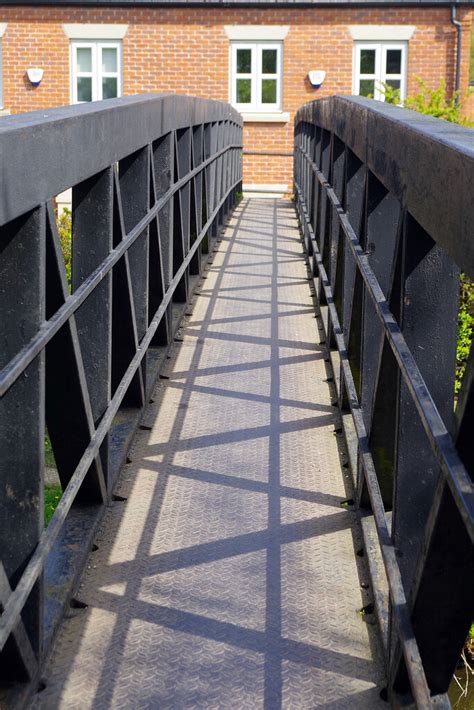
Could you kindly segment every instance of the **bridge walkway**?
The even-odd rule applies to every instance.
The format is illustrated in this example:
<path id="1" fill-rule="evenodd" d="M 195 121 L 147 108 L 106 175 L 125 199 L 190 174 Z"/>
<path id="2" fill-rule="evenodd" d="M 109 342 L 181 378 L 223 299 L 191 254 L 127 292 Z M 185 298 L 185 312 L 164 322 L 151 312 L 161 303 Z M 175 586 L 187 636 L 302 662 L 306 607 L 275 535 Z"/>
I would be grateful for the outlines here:
<path id="1" fill-rule="evenodd" d="M 340 437 L 335 432 L 338 423 L 318 332 L 294 210 L 288 200 L 245 199 L 238 207 L 196 297 L 180 343 L 175 344 L 166 379 L 161 378 L 147 416 L 151 430 L 140 429 L 116 491 L 127 500 L 110 506 L 77 594 L 88 608 L 72 609 L 63 626 L 45 674 L 45 689 L 35 695 L 34 708 L 75 710 L 117 708 L 293 709 L 325 708 L 350 710 L 387 707 L 378 694 L 385 686 L 374 616 L 357 612 L 371 600 L 365 558 L 354 554 L 362 545 L 357 515 L 340 504 L 352 495 Z"/>

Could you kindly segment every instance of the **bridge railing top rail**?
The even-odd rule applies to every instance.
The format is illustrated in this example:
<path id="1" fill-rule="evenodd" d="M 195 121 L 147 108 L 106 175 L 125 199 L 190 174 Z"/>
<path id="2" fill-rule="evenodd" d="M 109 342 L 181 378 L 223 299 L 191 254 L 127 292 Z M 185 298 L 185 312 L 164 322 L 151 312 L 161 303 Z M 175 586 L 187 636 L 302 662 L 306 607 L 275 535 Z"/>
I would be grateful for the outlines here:
<path id="1" fill-rule="evenodd" d="M 227 103 L 189 96 L 158 93 L 125 97 L 4 117 L 0 123 L 0 226 L 126 157 L 170 132 L 224 120 L 243 126 L 242 116 Z"/>
<path id="2" fill-rule="evenodd" d="M 337 136 L 367 167 L 414 217 L 430 236 L 450 254 L 460 268 L 474 278 L 474 242 L 473 236 L 474 214 L 474 136 L 472 129 L 391 104 L 376 101 L 362 97 L 334 96 L 306 104 L 299 109 L 295 118 L 295 126 L 302 121 L 314 123 Z"/>

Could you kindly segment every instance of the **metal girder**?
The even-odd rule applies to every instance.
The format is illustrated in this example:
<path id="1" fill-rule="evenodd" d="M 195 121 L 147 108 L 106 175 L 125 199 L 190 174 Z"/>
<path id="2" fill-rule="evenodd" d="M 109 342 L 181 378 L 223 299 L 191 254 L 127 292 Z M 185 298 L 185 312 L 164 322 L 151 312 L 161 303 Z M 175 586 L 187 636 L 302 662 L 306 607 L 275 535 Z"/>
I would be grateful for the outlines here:
<path id="1" fill-rule="evenodd" d="M 357 440 L 356 481 L 359 505 L 373 513 L 389 586 L 391 620 L 387 656 L 391 700 L 411 693 L 418 707 L 430 707 L 434 703 L 448 703 L 446 693 L 474 613 L 474 555 L 474 466 L 468 434 L 474 423 L 474 354 L 468 362 L 454 422 L 454 375 L 456 346 L 459 270 L 474 275 L 472 231 L 474 220 L 474 131 L 362 98 L 333 97 L 305 105 L 295 119 L 295 191 L 301 229 L 321 297 L 319 301 L 329 354 L 337 352 L 341 372 L 335 377 L 341 409 L 351 409 Z M 440 181 L 435 166 L 443 164 L 444 178 Z"/>
<path id="2" fill-rule="evenodd" d="M 0 680 L 24 682 L 37 677 L 52 637 L 50 617 L 47 634 L 43 622 L 42 576 L 49 557 L 54 555 L 68 521 L 79 531 L 81 509 L 88 528 L 100 516 L 111 499 L 122 427 L 137 427 L 153 384 L 148 375 L 157 373 L 146 360 L 157 361 L 157 346 L 169 346 L 179 311 L 173 305 L 190 297 L 189 276 L 199 272 L 201 243 L 211 241 L 233 208 L 241 182 L 242 119 L 229 105 L 190 97 L 154 96 L 134 97 L 13 117 L 0 128 L 0 152 L 9 169 L 0 198 L 0 306 L 3 333 L 0 345 L 0 489 L 0 666 L 5 670 Z M 44 448 L 45 418 L 64 494 L 47 529 L 43 531 Z M 68 284 L 54 204 L 55 194 L 72 186 L 72 274 Z M 209 183 L 220 165 L 220 178 Z M 68 574 L 72 585 L 79 571 Z"/>

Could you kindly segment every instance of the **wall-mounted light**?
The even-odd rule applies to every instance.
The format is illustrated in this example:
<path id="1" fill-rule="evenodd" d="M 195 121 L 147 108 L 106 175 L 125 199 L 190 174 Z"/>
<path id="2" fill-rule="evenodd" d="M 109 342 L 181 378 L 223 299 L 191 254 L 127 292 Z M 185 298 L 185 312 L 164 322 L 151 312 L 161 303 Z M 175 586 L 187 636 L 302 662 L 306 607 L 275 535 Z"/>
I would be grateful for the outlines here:
<path id="1" fill-rule="evenodd" d="M 33 86 L 38 86 L 41 82 L 43 77 L 44 71 L 43 69 L 35 67 L 27 68 L 27 75 L 30 82 Z"/>
<path id="2" fill-rule="evenodd" d="M 326 73 L 324 70 L 315 70 L 308 73 L 308 77 L 310 82 L 313 87 L 318 88 L 322 85 L 325 79 Z"/>

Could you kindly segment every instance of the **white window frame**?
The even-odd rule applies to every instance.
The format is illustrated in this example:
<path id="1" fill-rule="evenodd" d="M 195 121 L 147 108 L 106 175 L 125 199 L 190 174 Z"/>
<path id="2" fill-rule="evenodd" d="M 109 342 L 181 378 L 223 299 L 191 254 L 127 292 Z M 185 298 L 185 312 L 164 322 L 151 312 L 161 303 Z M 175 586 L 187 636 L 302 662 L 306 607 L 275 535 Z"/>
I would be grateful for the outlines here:
<path id="1" fill-rule="evenodd" d="M 352 90 L 354 95 L 360 95 L 360 81 L 366 79 L 375 81 L 374 95 L 374 99 L 381 101 L 385 100 L 383 89 L 383 84 L 390 80 L 400 80 L 400 100 L 403 102 L 407 94 L 407 69 L 408 43 L 405 41 L 390 42 L 390 41 L 379 42 L 373 41 L 354 41 L 353 68 L 353 85 Z M 387 53 L 390 50 L 401 50 L 401 74 L 387 74 L 385 69 Z M 361 50 L 370 49 L 375 50 L 375 72 L 372 74 L 363 74 L 360 72 Z"/>
<path id="2" fill-rule="evenodd" d="M 102 40 L 73 40 L 71 43 L 71 104 L 86 103 L 78 101 L 77 92 L 77 78 L 84 77 L 92 77 L 92 101 L 102 100 L 103 95 L 102 78 L 117 78 L 117 97 L 122 96 L 122 45 L 120 41 Z M 102 49 L 113 48 L 117 50 L 117 72 L 102 72 Z M 92 63 L 92 72 L 78 72 L 77 67 L 77 48 L 87 48 L 91 49 Z"/>
<path id="3" fill-rule="evenodd" d="M 282 111 L 282 84 L 283 62 L 283 42 L 259 41 L 261 42 L 231 42 L 230 50 L 231 54 L 230 61 L 230 102 L 238 111 L 248 113 L 276 113 Z M 263 49 L 273 49 L 277 51 L 277 72 L 273 74 L 262 74 L 262 53 Z M 261 102 L 262 81 L 266 79 L 276 79 L 277 99 L 275 103 L 270 104 Z M 238 49 L 250 49 L 252 54 L 251 72 L 247 74 L 237 73 L 237 53 Z M 237 78 L 247 78 L 251 80 L 251 103 L 237 103 Z"/>

